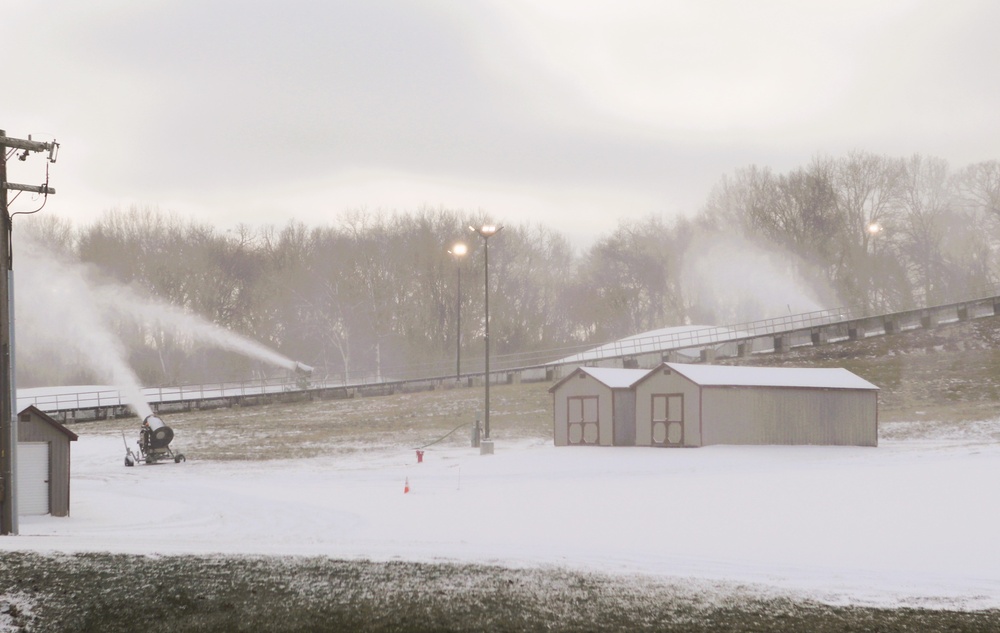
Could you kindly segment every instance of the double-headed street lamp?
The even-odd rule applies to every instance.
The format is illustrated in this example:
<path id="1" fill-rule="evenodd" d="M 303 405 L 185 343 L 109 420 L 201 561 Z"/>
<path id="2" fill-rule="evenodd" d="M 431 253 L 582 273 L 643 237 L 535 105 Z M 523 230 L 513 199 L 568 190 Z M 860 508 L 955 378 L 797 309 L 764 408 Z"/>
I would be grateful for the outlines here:
<path id="1" fill-rule="evenodd" d="M 456 352 L 456 380 L 460 380 L 461 376 L 461 307 L 462 303 L 461 294 L 461 259 L 467 252 L 467 247 L 464 243 L 458 242 L 447 252 L 455 258 L 457 273 L 457 298 L 456 319 L 457 323 Z"/>
<path id="2" fill-rule="evenodd" d="M 489 239 L 504 227 L 491 224 L 485 224 L 479 227 L 469 226 L 470 230 L 479 234 L 484 239 L 485 299 L 485 397 L 484 420 L 484 436 L 481 443 L 481 454 L 493 454 L 493 444 L 490 438 L 490 349 L 489 326 L 489 257 L 488 253 Z"/>

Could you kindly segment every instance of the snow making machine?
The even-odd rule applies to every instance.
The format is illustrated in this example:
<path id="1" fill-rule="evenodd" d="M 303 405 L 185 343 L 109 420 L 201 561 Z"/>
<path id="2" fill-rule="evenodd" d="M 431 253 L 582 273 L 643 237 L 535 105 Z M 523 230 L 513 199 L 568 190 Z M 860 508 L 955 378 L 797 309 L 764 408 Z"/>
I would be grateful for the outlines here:
<path id="1" fill-rule="evenodd" d="M 151 464 L 172 459 L 176 464 L 187 460 L 182 453 L 174 453 L 169 446 L 174 434 L 171 428 L 155 415 L 149 415 L 144 419 L 140 428 L 140 434 L 138 443 L 138 455 L 130 448 L 123 432 L 123 439 L 126 449 L 125 466 L 132 467 L 138 462 L 143 462 Z"/>

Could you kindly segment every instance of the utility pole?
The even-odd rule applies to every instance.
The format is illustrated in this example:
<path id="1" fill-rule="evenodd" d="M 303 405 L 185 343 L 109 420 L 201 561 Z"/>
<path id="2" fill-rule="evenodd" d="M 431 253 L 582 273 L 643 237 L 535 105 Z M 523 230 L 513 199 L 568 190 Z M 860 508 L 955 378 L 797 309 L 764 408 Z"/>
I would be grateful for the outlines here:
<path id="1" fill-rule="evenodd" d="M 2 227 L 0 234 L 0 260 L 3 264 L 3 272 L 0 276 L 0 535 L 18 534 L 16 486 L 17 464 L 16 456 L 17 440 L 17 420 L 13 349 L 14 339 L 12 241 L 12 222 L 8 207 L 8 190 L 27 191 L 48 195 L 56 192 L 46 184 L 39 185 L 24 185 L 7 182 L 7 165 L 8 151 L 23 150 L 17 157 L 24 162 L 31 152 L 48 152 L 50 162 L 55 163 L 59 145 L 55 142 L 45 143 L 7 137 L 4 130 L 0 130 L 0 223 Z"/>

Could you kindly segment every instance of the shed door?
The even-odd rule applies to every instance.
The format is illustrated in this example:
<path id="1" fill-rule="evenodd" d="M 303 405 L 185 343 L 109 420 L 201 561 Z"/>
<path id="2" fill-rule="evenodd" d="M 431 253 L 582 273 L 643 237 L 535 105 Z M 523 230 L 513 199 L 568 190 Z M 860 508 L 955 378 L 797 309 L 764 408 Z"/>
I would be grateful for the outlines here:
<path id="1" fill-rule="evenodd" d="M 567 399 L 568 429 L 568 443 L 573 444 L 597 444 L 599 439 L 599 402 L 597 396 L 572 396 Z"/>
<path id="2" fill-rule="evenodd" d="M 663 446 L 681 446 L 684 442 L 683 430 L 684 426 L 683 408 L 683 394 L 657 394 L 652 396 L 652 417 L 651 422 L 652 444 Z"/>
<path id="3" fill-rule="evenodd" d="M 50 447 L 48 442 L 24 442 L 18 443 L 17 464 L 18 515 L 44 515 L 50 512 L 49 492 L 50 488 Z"/>

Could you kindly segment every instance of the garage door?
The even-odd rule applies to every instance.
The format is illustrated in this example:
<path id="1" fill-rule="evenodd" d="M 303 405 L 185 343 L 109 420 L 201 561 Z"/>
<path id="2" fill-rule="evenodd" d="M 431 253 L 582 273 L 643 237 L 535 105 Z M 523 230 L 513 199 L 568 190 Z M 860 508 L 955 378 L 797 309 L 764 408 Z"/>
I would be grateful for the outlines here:
<path id="1" fill-rule="evenodd" d="M 50 457 L 49 444 L 45 442 L 22 442 L 18 444 L 17 463 L 17 474 L 18 514 L 23 516 L 30 515 L 44 515 L 50 512 L 49 494 L 50 464 Z"/>

